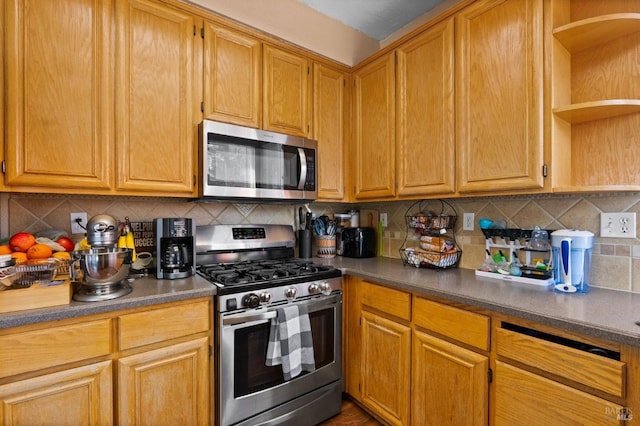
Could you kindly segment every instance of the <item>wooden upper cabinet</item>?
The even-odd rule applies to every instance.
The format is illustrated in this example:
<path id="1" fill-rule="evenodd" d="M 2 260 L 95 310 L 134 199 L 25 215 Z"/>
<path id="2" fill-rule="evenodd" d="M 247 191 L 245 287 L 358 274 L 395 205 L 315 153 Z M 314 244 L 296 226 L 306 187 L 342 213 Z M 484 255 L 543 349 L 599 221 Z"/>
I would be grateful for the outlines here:
<path id="1" fill-rule="evenodd" d="M 454 105 L 454 26 L 453 17 L 431 28 L 397 49 L 396 88 L 396 135 L 398 196 L 454 193 L 455 189 L 455 128 Z"/>
<path id="2" fill-rule="evenodd" d="M 261 125 L 261 84 L 262 80 L 261 55 L 261 42 L 254 38 L 210 22 L 205 21 L 204 26 L 204 118 L 257 128 Z"/>
<path id="3" fill-rule="evenodd" d="M 41 188 L 107 190 L 111 187 L 113 125 L 112 105 L 113 79 L 111 70 L 113 5 L 111 1 L 80 0 L 69 2 L 30 0 L 7 0 L 3 2 L 4 12 L 5 61 L 6 139 L 6 185 Z"/>
<path id="4" fill-rule="evenodd" d="M 318 141 L 318 199 L 323 200 L 335 200 L 342 201 L 345 196 L 345 183 L 344 178 L 345 160 L 345 108 L 346 90 L 344 73 L 321 64 L 315 62 L 313 79 L 314 83 L 313 97 L 314 101 L 314 121 L 313 125 L 314 133 L 313 138 Z"/>
<path id="5" fill-rule="evenodd" d="M 366 65 L 354 73 L 354 121 L 353 138 L 355 145 L 355 156 L 356 166 L 354 171 L 355 199 L 387 198 L 395 196 L 395 57 L 394 53 L 390 53 Z"/>
<path id="6" fill-rule="evenodd" d="M 195 193 L 194 174 L 197 157 L 197 125 L 200 120 L 200 95 L 195 95 L 201 88 L 201 69 L 200 62 L 202 41 L 194 16 L 154 1 L 138 0 L 117 0 L 117 6 L 116 125 L 117 187 L 118 192 L 145 193 L 159 193 L 178 196 L 191 196 Z"/>
<path id="7" fill-rule="evenodd" d="M 535 0 L 481 0 L 463 9 L 456 17 L 456 74 L 457 184 L 460 193 L 505 191 L 542 188 L 544 184 L 542 175 L 543 157 L 543 2 Z"/>
<path id="8" fill-rule="evenodd" d="M 285 51 L 264 43 L 263 48 L 263 129 L 293 135 L 306 137 L 310 134 L 311 82 L 311 62 L 308 58 Z"/>

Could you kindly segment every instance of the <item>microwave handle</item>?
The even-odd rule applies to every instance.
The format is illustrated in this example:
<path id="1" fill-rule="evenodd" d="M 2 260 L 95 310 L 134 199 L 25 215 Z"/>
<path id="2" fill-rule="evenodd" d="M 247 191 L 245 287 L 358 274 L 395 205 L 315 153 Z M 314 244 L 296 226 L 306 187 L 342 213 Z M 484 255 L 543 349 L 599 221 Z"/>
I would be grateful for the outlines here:
<path id="1" fill-rule="evenodd" d="M 303 148 L 298 148 L 298 153 L 300 161 L 300 179 L 298 183 L 298 190 L 304 190 L 305 184 L 306 184 L 307 170 L 306 154 Z"/>

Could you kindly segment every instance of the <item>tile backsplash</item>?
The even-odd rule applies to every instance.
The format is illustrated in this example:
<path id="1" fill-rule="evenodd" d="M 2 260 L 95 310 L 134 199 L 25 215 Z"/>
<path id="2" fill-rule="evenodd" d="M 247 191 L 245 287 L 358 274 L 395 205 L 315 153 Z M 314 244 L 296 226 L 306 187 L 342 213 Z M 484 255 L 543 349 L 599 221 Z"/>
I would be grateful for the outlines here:
<path id="1" fill-rule="evenodd" d="M 640 193 L 627 193 L 607 195 L 545 195 L 465 198 L 449 200 L 459 217 L 454 231 L 456 240 L 463 251 L 460 267 L 474 269 L 481 264 L 485 256 L 485 239 L 476 222 L 482 217 L 505 221 L 509 228 L 530 229 L 537 225 L 544 229 L 577 229 L 588 230 L 596 234 L 590 285 L 640 293 L 640 246 L 637 239 L 599 238 L 600 212 L 640 212 Z M 128 216 L 131 221 L 147 221 L 159 217 L 191 217 L 199 224 L 272 223 L 296 225 L 297 208 L 300 204 L 204 202 L 168 198 L 136 197 L 112 197 L 0 193 L 0 240 L 20 231 L 36 232 L 50 227 L 70 231 L 70 212 L 87 212 L 88 217 L 102 212 L 121 220 Z M 388 214 L 388 227 L 384 229 L 383 256 L 399 259 L 399 250 L 406 240 L 416 239 L 416 235 L 405 227 L 405 216 L 426 207 L 437 212 L 441 205 L 438 200 L 426 200 L 421 202 L 409 201 L 370 203 L 357 205 L 312 203 L 311 207 L 317 215 L 334 213 L 360 207 L 377 210 Z M 475 231 L 462 231 L 462 213 L 475 213 Z M 78 240 L 82 235 L 72 235 Z"/>

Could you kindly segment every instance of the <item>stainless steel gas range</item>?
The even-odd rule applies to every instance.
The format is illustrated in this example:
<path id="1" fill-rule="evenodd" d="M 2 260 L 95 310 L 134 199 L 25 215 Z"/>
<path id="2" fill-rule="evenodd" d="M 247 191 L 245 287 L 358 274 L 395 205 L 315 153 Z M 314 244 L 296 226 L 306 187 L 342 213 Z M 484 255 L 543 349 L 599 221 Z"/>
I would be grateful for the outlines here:
<path id="1" fill-rule="evenodd" d="M 216 366 L 215 370 L 217 425 L 314 425 L 340 412 L 343 386 L 341 353 L 342 349 L 342 296 L 341 271 L 330 266 L 315 263 L 309 259 L 294 258 L 295 234 L 291 225 L 211 225 L 196 227 L 196 261 L 198 273 L 219 287 L 215 307 Z M 268 365 L 269 340 L 273 341 L 273 328 L 287 307 L 297 307 L 308 322 L 312 338 L 313 367 L 292 378 L 286 379 L 281 365 Z"/>

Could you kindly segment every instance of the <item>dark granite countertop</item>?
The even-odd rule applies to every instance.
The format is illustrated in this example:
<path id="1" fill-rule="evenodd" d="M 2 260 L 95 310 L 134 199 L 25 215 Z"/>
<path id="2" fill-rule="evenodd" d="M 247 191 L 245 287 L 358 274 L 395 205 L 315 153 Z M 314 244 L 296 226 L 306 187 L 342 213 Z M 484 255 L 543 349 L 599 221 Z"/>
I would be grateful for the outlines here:
<path id="1" fill-rule="evenodd" d="M 635 323 L 640 320 L 640 294 L 592 287 L 588 294 L 557 294 L 552 291 L 529 284 L 510 282 L 488 278 L 476 277 L 474 270 L 458 268 L 443 270 L 405 266 L 400 259 L 383 258 L 355 259 L 337 257 L 319 261 L 331 264 L 349 274 L 420 294 L 431 295 L 568 330 L 630 345 L 640 346 L 640 326 Z"/>
<path id="2" fill-rule="evenodd" d="M 211 297 L 216 294 L 216 287 L 204 279 L 198 276 L 173 280 L 158 280 L 152 276 L 135 279 L 131 284 L 133 290 L 128 295 L 111 300 L 94 302 L 81 302 L 73 301 L 68 305 L 20 311 L 0 314 L 0 328 L 6 328 L 42 322 L 108 312 L 112 311 L 158 304 L 207 296 Z"/>

